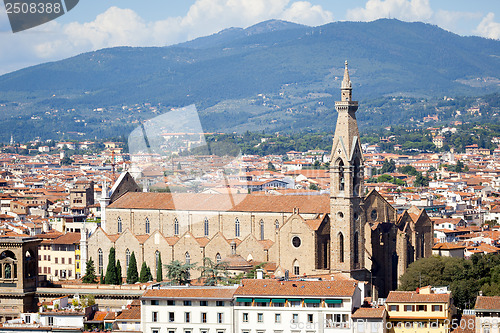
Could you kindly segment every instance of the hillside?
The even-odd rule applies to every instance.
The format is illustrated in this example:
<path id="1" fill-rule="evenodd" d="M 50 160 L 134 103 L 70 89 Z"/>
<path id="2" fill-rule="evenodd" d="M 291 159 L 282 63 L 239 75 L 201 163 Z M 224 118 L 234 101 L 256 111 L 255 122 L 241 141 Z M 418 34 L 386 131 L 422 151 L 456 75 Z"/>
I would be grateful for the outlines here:
<path id="1" fill-rule="evenodd" d="M 123 47 L 99 50 L 56 62 L 35 66 L 0 76 L 0 116 L 2 120 L 2 131 L 20 132 L 20 127 L 45 119 L 45 126 L 34 125 L 36 135 L 44 137 L 61 135 L 60 127 L 47 126 L 47 122 L 56 120 L 68 126 L 68 131 L 80 132 L 84 136 L 111 136 L 133 127 L 135 122 L 165 111 L 172 107 L 196 104 L 205 128 L 212 131 L 239 131 L 260 129 L 271 120 L 279 119 L 279 126 L 266 126 L 270 130 L 285 128 L 296 130 L 294 110 L 298 113 L 311 112 L 311 122 L 326 113 L 334 121 L 331 109 L 337 96 L 345 58 L 349 60 L 355 100 L 368 101 L 386 96 L 435 97 L 465 95 L 476 96 L 499 91 L 500 65 L 500 41 L 471 37 L 462 37 L 428 24 L 383 19 L 372 22 L 337 22 L 314 28 L 281 21 L 268 21 L 246 29 L 227 29 L 219 33 L 182 44 L 159 48 L 139 48 Z M 149 103 L 157 106 L 152 113 L 133 114 L 128 106 Z M 312 123 L 305 117 L 300 127 L 312 127 Z M 75 115 L 71 112 L 77 112 L 80 121 L 75 126 Z M 97 108 L 103 108 L 104 112 L 91 112 Z M 0 140 L 5 141 L 10 135 L 5 134 Z M 258 122 L 249 121 L 257 116 Z M 118 117 L 121 123 L 113 123 Z M 63 110 L 69 114 L 60 115 Z"/>

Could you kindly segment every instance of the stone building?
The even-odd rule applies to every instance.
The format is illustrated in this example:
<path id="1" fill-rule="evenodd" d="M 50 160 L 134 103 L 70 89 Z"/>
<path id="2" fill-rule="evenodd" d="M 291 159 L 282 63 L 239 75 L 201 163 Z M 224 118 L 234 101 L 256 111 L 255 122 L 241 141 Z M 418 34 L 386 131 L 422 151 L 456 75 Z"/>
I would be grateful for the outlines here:
<path id="1" fill-rule="evenodd" d="M 122 271 L 125 276 L 131 252 L 135 252 L 139 267 L 145 260 L 155 276 L 158 257 L 160 253 L 164 264 L 174 260 L 201 264 L 204 256 L 216 261 L 224 260 L 235 253 L 250 263 L 267 262 L 276 264 L 275 275 L 313 275 L 343 272 L 357 279 L 371 282 L 377 295 L 383 297 L 397 287 L 398 280 L 411 262 L 423 257 L 431 256 L 433 225 L 424 210 L 412 208 L 398 216 L 396 211 L 376 190 L 366 194 L 364 187 L 364 163 L 356 117 L 358 102 L 352 100 L 352 85 L 346 63 L 341 89 L 341 101 L 336 103 L 338 117 L 331 156 L 331 184 L 330 195 L 314 196 L 292 196 L 142 193 L 129 175 L 122 175 L 109 194 L 100 201 L 104 208 L 102 226 L 88 238 L 82 237 L 82 259 L 92 257 L 100 274 L 104 272 L 110 247 L 115 247 L 117 259 L 124 264 Z"/>
<path id="2" fill-rule="evenodd" d="M 41 240 L 27 237 L 1 237 L 0 242 L 0 322 L 2 322 L 19 317 L 20 313 L 36 311 L 36 307 L 35 294 L 37 286 L 38 259 L 38 246 Z"/>

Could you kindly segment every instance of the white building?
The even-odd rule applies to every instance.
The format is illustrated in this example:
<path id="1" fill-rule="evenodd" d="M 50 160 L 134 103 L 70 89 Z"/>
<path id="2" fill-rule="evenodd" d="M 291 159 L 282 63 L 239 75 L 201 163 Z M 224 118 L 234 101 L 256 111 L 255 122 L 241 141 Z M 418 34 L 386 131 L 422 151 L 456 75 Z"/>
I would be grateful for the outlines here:
<path id="1" fill-rule="evenodd" d="M 352 329 L 351 313 L 361 305 L 364 286 L 354 280 L 324 281 L 283 281 L 271 279 L 243 280 L 241 286 L 227 287 L 172 287 L 148 290 L 141 298 L 142 331 L 150 333 L 315 333 L 350 333 Z"/>
<path id="2" fill-rule="evenodd" d="M 183 287 L 170 287 L 163 289 L 155 289 L 147 290 L 145 294 L 141 297 L 141 328 L 142 332 L 153 333 L 233 333 L 233 295 L 238 287 L 197 287 L 193 286 L 189 287 L 181 286 Z"/>
<path id="3" fill-rule="evenodd" d="M 352 332 L 352 320 L 351 315 L 354 309 L 360 307 L 363 291 L 358 287 L 358 282 L 353 280 L 341 281 L 283 281 L 267 279 L 257 279 L 253 280 L 243 280 L 241 285 L 235 293 L 235 318 L 234 333 L 309 333 L 318 332 L 331 333 Z"/>

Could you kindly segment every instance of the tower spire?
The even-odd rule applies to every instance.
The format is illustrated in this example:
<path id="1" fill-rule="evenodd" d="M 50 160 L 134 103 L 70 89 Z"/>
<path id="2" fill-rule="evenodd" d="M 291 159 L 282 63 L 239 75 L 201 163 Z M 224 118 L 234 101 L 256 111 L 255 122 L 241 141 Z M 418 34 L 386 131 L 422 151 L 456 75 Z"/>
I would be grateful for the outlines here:
<path id="1" fill-rule="evenodd" d="M 345 64 L 344 77 L 343 79 L 341 88 L 344 89 L 352 89 L 352 84 L 350 80 L 348 68 L 348 62 L 346 59 Z"/>

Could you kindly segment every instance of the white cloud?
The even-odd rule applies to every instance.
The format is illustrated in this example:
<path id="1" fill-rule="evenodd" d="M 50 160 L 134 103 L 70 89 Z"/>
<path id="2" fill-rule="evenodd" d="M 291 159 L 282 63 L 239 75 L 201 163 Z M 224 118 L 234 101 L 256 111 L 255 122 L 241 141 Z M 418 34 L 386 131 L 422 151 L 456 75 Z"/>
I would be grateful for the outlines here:
<path id="1" fill-rule="evenodd" d="M 50 60 L 57 60 L 84 52 L 108 47 L 123 46 L 162 46 L 181 42 L 217 32 L 228 27 L 246 27 L 268 19 L 277 18 L 310 25 L 320 25 L 332 21 L 333 17 L 332 13 L 306 1 L 274 0 L 197 0 L 183 17 L 168 17 L 160 21 L 147 22 L 131 9 L 123 9 L 116 7 L 111 7 L 96 17 L 94 21 L 82 23 L 77 22 L 61 25 L 53 21 L 39 27 L 15 34 L 7 32 L 2 33 L 2 44 L 10 47 L 0 48 L 0 74 L 16 68 L 25 67 L 27 62 L 33 64 Z M 6 17 L 0 16 L 0 26 L 4 25 Z"/>
<path id="2" fill-rule="evenodd" d="M 324 11 L 321 6 L 317 5 L 311 5 L 311 3 L 304 1 L 297 1 L 292 4 L 289 8 L 285 10 L 281 16 L 282 20 L 290 21 L 307 25 L 313 26 L 326 23 L 333 21 L 333 14 L 328 11 Z"/>
<path id="3" fill-rule="evenodd" d="M 474 32 L 483 37 L 496 39 L 500 39 L 500 23 L 496 22 L 495 23 L 495 18 L 494 13 L 490 12 L 483 19 L 479 24 L 475 30 Z"/>
<path id="4" fill-rule="evenodd" d="M 480 19 L 482 15 L 478 12 L 463 12 L 453 11 L 439 10 L 434 13 L 432 19 L 432 23 L 438 24 L 442 28 L 446 30 L 451 31 L 463 35 L 469 35 L 471 32 L 469 28 L 470 24 L 471 23 Z"/>
<path id="5" fill-rule="evenodd" d="M 370 21 L 382 18 L 397 18 L 404 21 L 427 21 L 431 18 L 433 13 L 428 0 L 368 0 L 364 8 L 357 8 L 347 11 L 347 19 L 355 21 Z"/>

